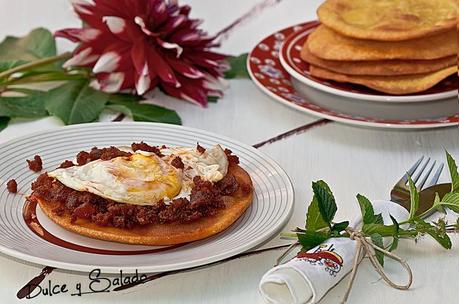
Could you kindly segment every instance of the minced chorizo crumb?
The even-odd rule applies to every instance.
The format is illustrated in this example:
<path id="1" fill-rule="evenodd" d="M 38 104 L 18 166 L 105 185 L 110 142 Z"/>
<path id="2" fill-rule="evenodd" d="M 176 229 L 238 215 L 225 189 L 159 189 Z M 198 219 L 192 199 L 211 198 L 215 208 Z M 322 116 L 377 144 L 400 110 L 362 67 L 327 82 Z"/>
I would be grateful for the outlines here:
<path id="1" fill-rule="evenodd" d="M 139 150 L 147 152 L 151 152 L 156 154 L 158 157 L 162 157 L 164 156 L 161 152 L 159 148 L 155 146 L 151 146 L 142 141 L 143 142 L 137 143 L 132 143 L 131 145 L 131 149 L 135 152 Z"/>
<path id="2" fill-rule="evenodd" d="M 76 157 L 77 163 L 80 167 L 81 166 L 85 164 L 89 161 L 90 157 L 90 155 L 89 153 L 85 151 L 82 151 L 78 153 Z"/>
<path id="3" fill-rule="evenodd" d="M 224 151 L 230 164 L 234 164 L 235 165 L 239 164 L 239 159 L 236 155 L 232 154 L 232 151 L 228 149 L 225 149 Z"/>
<path id="4" fill-rule="evenodd" d="M 179 156 L 177 156 L 171 161 L 171 165 L 178 169 L 184 169 L 184 164 Z"/>
<path id="5" fill-rule="evenodd" d="M 11 193 L 17 193 L 17 182 L 13 179 L 12 179 L 7 182 L 7 190 Z"/>
<path id="6" fill-rule="evenodd" d="M 43 169 L 42 164 L 42 160 L 40 156 L 39 155 L 35 155 L 33 160 L 27 160 L 28 165 L 29 169 L 35 172 L 38 172 L 42 170 Z"/>
<path id="7" fill-rule="evenodd" d="M 59 168 L 66 168 L 73 167 L 74 165 L 74 163 L 72 161 L 66 160 L 60 164 Z"/>
<path id="8" fill-rule="evenodd" d="M 203 154 L 206 150 L 205 148 L 199 145 L 199 143 L 197 143 L 196 149 L 199 153 Z"/>

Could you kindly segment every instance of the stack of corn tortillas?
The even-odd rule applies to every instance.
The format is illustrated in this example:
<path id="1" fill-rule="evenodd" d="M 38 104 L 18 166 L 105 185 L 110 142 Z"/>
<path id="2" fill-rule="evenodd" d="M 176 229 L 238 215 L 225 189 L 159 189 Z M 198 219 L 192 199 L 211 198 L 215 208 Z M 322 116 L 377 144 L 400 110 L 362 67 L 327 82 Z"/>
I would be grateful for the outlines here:
<path id="1" fill-rule="evenodd" d="M 449 76 L 457 72 L 457 63 L 458 47 L 457 14 L 459 7 L 459 0 L 327 0 L 318 8 L 318 16 L 322 23 L 308 38 L 301 52 L 301 58 L 311 64 L 310 73 L 316 77 L 338 81 L 360 84 L 382 92 L 398 95 L 420 92 L 430 88 Z"/>

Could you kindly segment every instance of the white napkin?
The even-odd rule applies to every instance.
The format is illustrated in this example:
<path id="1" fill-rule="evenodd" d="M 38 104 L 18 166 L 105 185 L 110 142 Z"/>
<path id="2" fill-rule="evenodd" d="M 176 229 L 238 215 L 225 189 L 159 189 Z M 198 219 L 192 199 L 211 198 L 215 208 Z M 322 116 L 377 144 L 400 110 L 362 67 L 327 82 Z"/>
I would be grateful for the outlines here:
<path id="1" fill-rule="evenodd" d="M 298 258 L 296 257 L 284 264 L 275 267 L 268 271 L 262 278 L 259 285 L 259 290 L 262 296 L 268 303 L 283 304 L 298 304 L 302 303 L 311 304 L 316 303 L 334 286 L 346 275 L 351 271 L 356 251 L 356 242 L 347 238 L 335 238 L 330 239 L 318 246 L 310 250 L 302 257 Z M 385 224 L 392 224 L 389 215 L 390 214 L 398 221 L 402 221 L 408 218 L 408 211 L 399 205 L 389 201 L 374 201 L 373 203 L 375 214 L 382 213 Z M 353 227 L 359 227 L 362 221 L 360 216 L 350 224 Z"/>

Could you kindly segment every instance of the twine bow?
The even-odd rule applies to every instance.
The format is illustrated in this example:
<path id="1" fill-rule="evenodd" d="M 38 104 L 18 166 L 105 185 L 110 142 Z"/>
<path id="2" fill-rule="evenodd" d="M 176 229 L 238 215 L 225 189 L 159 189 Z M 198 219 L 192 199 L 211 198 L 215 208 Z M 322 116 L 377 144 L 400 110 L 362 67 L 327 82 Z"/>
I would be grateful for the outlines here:
<path id="1" fill-rule="evenodd" d="M 357 241 L 357 247 L 350 279 L 345 295 L 341 303 L 345 303 L 348 299 L 357 271 L 359 264 L 360 256 L 364 257 L 366 255 L 368 256 L 370 261 L 374 268 L 380 275 L 383 280 L 392 287 L 401 290 L 407 290 L 411 286 L 413 278 L 411 268 L 405 260 L 398 256 L 374 244 L 371 239 L 367 239 L 363 233 L 352 228 L 348 227 L 345 232 L 349 233 L 350 239 Z M 400 285 L 393 282 L 385 273 L 382 267 L 379 263 L 376 257 L 376 250 L 398 262 L 407 272 L 409 276 L 408 281 L 405 285 Z"/>

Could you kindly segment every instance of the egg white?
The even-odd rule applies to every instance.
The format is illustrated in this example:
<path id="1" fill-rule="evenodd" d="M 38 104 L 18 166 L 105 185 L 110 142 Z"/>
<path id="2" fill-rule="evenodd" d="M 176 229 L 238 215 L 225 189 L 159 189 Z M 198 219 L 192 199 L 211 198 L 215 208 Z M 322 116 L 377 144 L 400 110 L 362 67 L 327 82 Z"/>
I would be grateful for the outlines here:
<path id="1" fill-rule="evenodd" d="M 194 184 L 192 179 L 198 175 L 204 180 L 215 183 L 219 181 L 228 173 L 228 158 L 219 144 L 201 153 L 194 147 L 168 147 L 159 149 L 164 157 L 159 157 L 153 153 L 139 150 L 135 152 L 126 147 L 119 147 L 124 151 L 128 151 L 134 154 L 128 157 L 118 157 L 107 161 L 99 160 L 93 161 L 81 166 L 57 169 L 47 174 L 58 180 L 66 186 L 78 191 L 86 191 L 117 202 L 139 205 L 153 205 L 162 200 L 168 203 L 177 198 L 189 197 Z M 178 155 L 184 164 L 184 169 L 176 169 L 171 163 Z"/>

